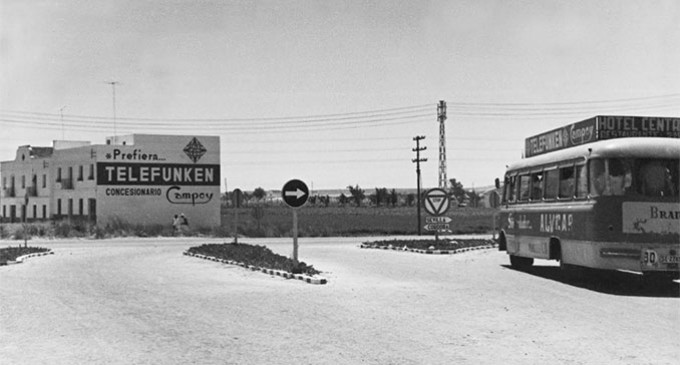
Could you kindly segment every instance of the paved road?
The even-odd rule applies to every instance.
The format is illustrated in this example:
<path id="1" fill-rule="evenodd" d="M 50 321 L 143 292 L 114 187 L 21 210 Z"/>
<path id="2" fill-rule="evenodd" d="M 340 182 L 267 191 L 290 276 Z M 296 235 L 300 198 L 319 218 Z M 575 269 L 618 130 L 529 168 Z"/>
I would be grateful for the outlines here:
<path id="1" fill-rule="evenodd" d="M 565 282 L 554 265 L 539 266 L 532 274 L 508 269 L 505 254 L 491 250 L 448 256 L 436 256 L 356 248 L 365 238 L 301 239 L 300 258 L 320 269 L 329 280 L 328 285 L 313 285 L 181 255 L 189 247 L 216 239 L 127 239 L 95 241 L 32 242 L 36 246 L 51 247 L 56 255 L 32 258 L 19 265 L 0 267 L 0 363 L 7 364 L 498 364 L 559 363 L 570 364 L 677 364 L 680 359 L 680 303 L 678 285 L 642 291 L 625 276 Z M 265 244 L 283 255 L 291 255 L 291 239 L 246 239 L 249 244 Z"/>

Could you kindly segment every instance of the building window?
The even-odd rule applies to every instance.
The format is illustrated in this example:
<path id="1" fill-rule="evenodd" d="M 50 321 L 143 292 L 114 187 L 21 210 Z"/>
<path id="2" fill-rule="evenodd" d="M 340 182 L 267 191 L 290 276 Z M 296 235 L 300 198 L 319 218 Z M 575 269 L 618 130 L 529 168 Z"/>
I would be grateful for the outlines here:
<path id="1" fill-rule="evenodd" d="M 4 204 L 2 207 L 2 216 L 5 217 L 6 217 L 6 207 Z"/>
<path id="2" fill-rule="evenodd" d="M 43 174 L 42 179 L 42 188 L 46 188 L 47 184 L 47 175 L 45 174 Z"/>
<path id="3" fill-rule="evenodd" d="M 34 204 L 33 207 L 33 213 L 32 218 L 36 219 L 37 217 L 37 205 Z"/>
<path id="4" fill-rule="evenodd" d="M 57 199 L 57 216 L 61 216 L 62 212 L 61 199 Z"/>
<path id="5" fill-rule="evenodd" d="M 90 164 L 89 169 L 89 173 L 88 180 L 94 180 L 94 164 Z"/>
<path id="6" fill-rule="evenodd" d="M 69 198 L 68 201 L 68 215 L 69 217 L 73 216 L 73 199 Z"/>
<path id="7" fill-rule="evenodd" d="M 82 216 L 84 212 L 83 211 L 83 200 L 84 199 L 80 198 L 78 204 L 78 209 L 79 209 L 78 211 L 80 216 Z"/>
<path id="8" fill-rule="evenodd" d="M 25 185 L 26 182 L 25 175 L 22 175 L 21 180 L 21 187 L 22 189 L 26 187 L 26 183 Z"/>
<path id="9" fill-rule="evenodd" d="M 57 170 L 56 182 L 61 182 L 62 178 L 62 170 L 60 166 Z"/>
<path id="10" fill-rule="evenodd" d="M 47 209 L 46 205 L 42 205 L 42 217 L 43 219 L 47 218 Z"/>
<path id="11" fill-rule="evenodd" d="M 83 181 L 83 166 L 81 165 L 79 165 L 78 176 L 78 181 Z"/>

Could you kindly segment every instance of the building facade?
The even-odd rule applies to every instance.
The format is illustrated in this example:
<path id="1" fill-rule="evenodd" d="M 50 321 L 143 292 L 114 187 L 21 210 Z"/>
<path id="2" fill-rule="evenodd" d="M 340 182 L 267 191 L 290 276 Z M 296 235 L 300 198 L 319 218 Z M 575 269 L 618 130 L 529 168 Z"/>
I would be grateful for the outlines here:
<path id="1" fill-rule="evenodd" d="M 192 227 L 212 227 L 220 225 L 220 144 L 218 136 L 187 136 L 134 134 L 125 136 L 108 137 L 104 145 L 93 145 L 89 142 L 77 141 L 54 141 L 52 147 L 19 146 L 15 160 L 0 162 L 0 176 L 2 180 L 2 193 L 0 201 L 3 222 L 13 222 L 68 219 L 73 220 L 84 220 L 101 225 L 119 222 L 136 225 L 171 224 L 174 214 L 185 214 Z"/>

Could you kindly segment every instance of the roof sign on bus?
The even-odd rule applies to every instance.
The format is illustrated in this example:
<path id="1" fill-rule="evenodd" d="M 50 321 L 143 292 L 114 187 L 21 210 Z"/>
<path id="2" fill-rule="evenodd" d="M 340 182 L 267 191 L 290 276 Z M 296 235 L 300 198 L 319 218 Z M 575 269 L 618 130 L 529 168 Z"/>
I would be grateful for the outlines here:
<path id="1" fill-rule="evenodd" d="M 525 140 L 525 157 L 530 157 L 570 147 L 601 140 L 630 137 L 657 137 L 680 138 L 680 118 L 625 116 L 597 116 L 530 137 Z"/>

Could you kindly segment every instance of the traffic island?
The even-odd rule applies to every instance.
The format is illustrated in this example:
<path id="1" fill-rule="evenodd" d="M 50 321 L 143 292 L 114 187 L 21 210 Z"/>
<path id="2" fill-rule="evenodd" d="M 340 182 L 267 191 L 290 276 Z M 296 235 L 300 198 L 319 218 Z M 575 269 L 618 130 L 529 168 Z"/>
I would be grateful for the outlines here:
<path id="1" fill-rule="evenodd" d="M 26 259 L 33 257 L 53 254 L 53 251 L 50 249 L 38 247 L 20 247 L 8 247 L 0 249 L 0 266 L 16 264 L 21 263 Z"/>
<path id="2" fill-rule="evenodd" d="M 264 246 L 257 246 L 241 243 L 237 244 L 231 243 L 223 244 L 206 244 L 191 248 L 184 252 L 184 255 L 191 256 L 221 263 L 239 266 L 253 271 L 257 271 L 272 275 L 279 276 L 284 278 L 300 280 L 307 283 L 320 285 L 327 284 L 327 279 L 320 276 L 320 272 L 312 266 L 302 262 L 295 263 L 292 259 L 273 253 L 271 250 Z"/>
<path id="3" fill-rule="evenodd" d="M 393 250 L 425 254 L 433 254 L 448 255 L 462 253 L 475 250 L 491 249 L 496 248 L 496 244 L 493 240 L 483 239 L 465 239 L 447 240 L 443 239 L 435 240 L 400 240 L 396 239 L 392 240 L 369 242 L 365 242 L 360 245 L 360 248 L 371 249 Z"/>

